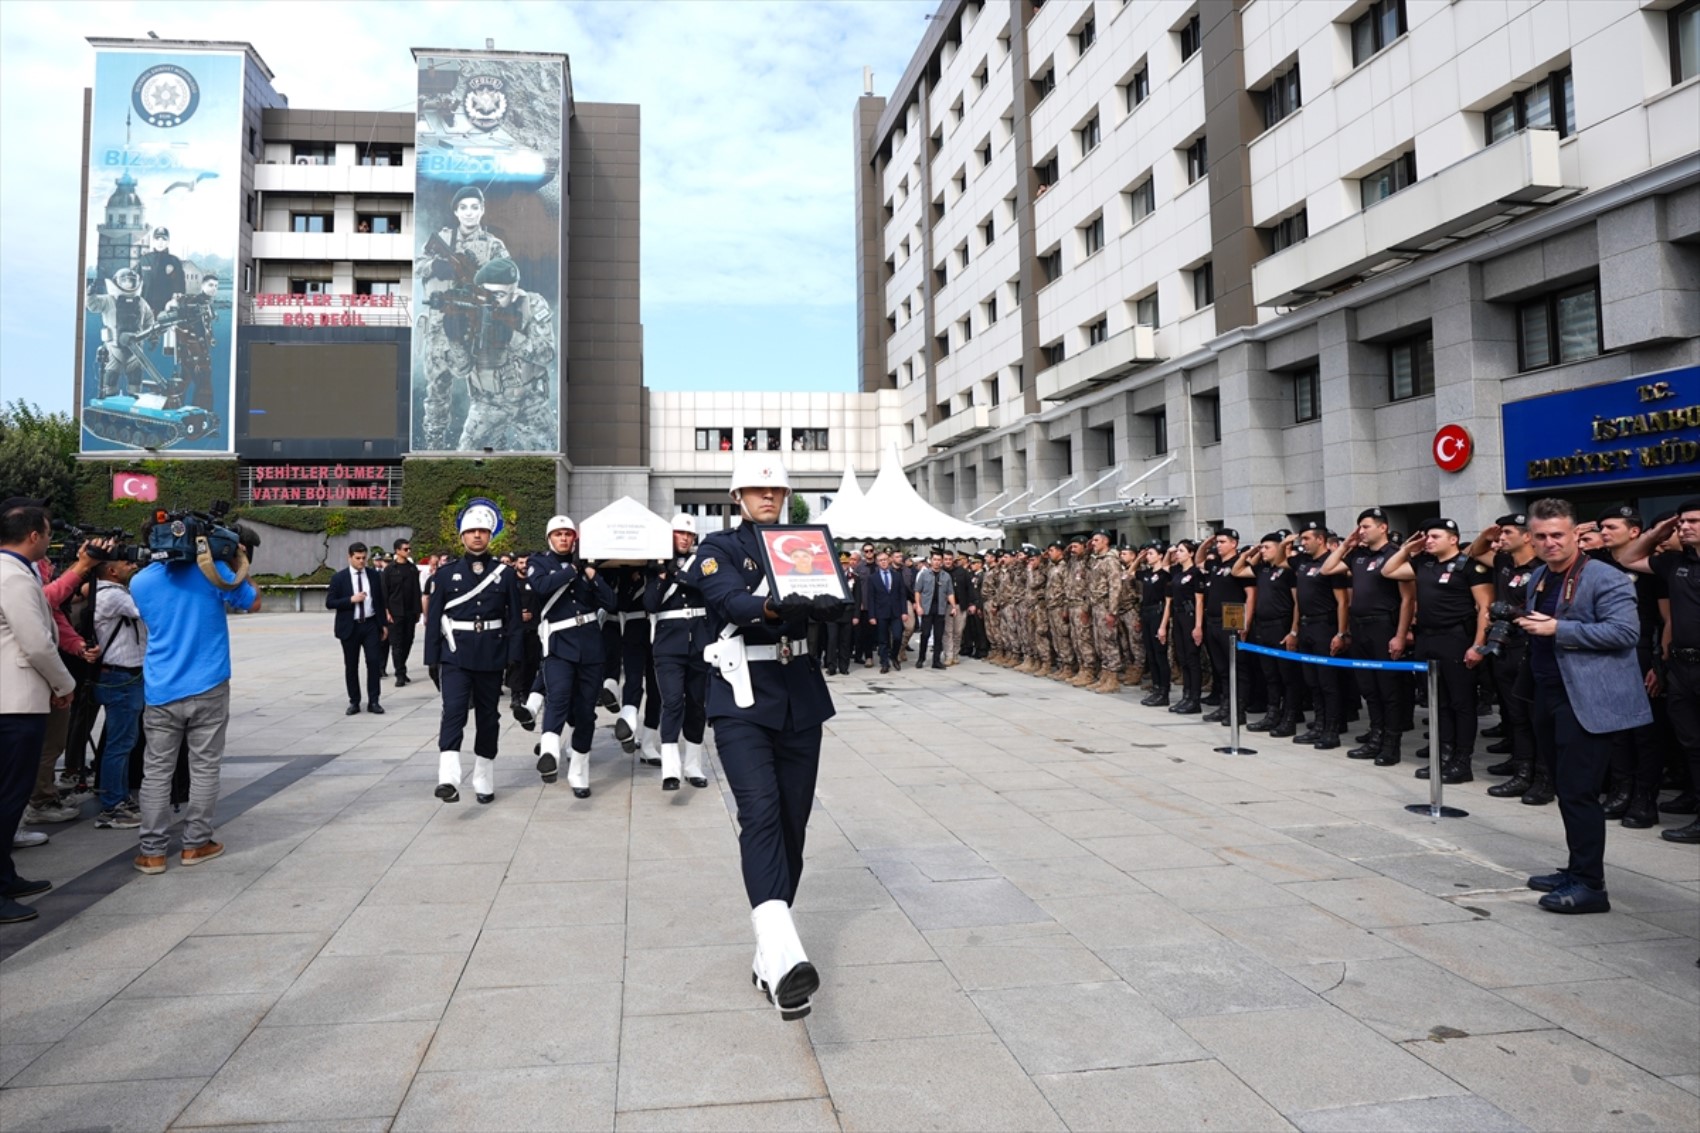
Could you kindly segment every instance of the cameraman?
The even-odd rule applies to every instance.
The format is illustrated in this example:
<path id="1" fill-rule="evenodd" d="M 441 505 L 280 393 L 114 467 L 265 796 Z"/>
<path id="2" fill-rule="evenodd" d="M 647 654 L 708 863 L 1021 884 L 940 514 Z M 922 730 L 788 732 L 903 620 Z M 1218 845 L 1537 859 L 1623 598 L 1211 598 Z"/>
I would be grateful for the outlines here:
<path id="1" fill-rule="evenodd" d="M 129 590 L 148 632 L 144 664 L 144 723 L 146 750 L 140 800 L 140 852 L 133 864 L 142 873 L 156 874 L 165 872 L 170 819 L 170 789 L 180 747 L 187 741 L 190 793 L 184 820 L 182 865 L 194 865 L 222 854 L 224 846 L 212 840 L 212 814 L 218 800 L 220 767 L 229 712 L 231 662 L 225 608 L 258 612 L 262 597 L 247 580 L 226 589 L 213 585 L 196 561 L 161 561 L 150 564 L 135 575 Z M 226 583 L 235 584 L 235 573 L 226 563 L 214 561 L 213 568 Z"/>

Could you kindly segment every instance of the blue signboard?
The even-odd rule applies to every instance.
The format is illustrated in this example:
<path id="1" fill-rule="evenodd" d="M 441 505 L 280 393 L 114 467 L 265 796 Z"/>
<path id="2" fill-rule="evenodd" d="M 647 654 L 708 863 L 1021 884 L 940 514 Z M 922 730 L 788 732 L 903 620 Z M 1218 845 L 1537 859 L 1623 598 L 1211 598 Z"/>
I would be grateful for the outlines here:
<path id="1" fill-rule="evenodd" d="M 1700 475 L 1700 367 L 1688 367 L 1504 404 L 1502 414 L 1506 491 L 1516 493 Z"/>

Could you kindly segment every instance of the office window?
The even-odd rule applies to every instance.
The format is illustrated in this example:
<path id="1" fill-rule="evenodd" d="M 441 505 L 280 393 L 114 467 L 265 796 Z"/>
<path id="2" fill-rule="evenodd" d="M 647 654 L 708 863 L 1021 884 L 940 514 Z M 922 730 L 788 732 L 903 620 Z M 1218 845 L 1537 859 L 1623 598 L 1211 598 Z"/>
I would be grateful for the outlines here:
<path id="1" fill-rule="evenodd" d="M 934 268 L 934 285 L 935 291 L 944 289 L 948 282 L 948 273 L 946 265 L 942 264 Z"/>
<path id="2" fill-rule="evenodd" d="M 697 451 L 732 451 L 734 447 L 733 429 L 729 428 L 699 428 L 695 430 L 696 447 Z"/>
<path id="3" fill-rule="evenodd" d="M 1292 376 L 1294 399 L 1294 421 L 1300 423 L 1320 419 L 1320 406 L 1319 371 L 1315 366 L 1295 372 Z"/>
<path id="4" fill-rule="evenodd" d="M 1206 138 L 1201 136 L 1185 148 L 1188 184 L 1195 183 L 1208 174 L 1208 158 Z"/>
<path id="5" fill-rule="evenodd" d="M 983 305 L 983 308 L 987 325 L 994 325 L 998 320 L 998 305 L 996 293 L 987 298 Z"/>
<path id="6" fill-rule="evenodd" d="M 291 158 L 294 165 L 328 165 L 335 164 L 335 145 L 328 143 L 298 143 L 291 144 Z"/>
<path id="7" fill-rule="evenodd" d="M 362 143 L 357 146 L 357 160 L 360 165 L 398 167 L 403 164 L 403 148 L 400 144 L 384 143 Z"/>
<path id="8" fill-rule="evenodd" d="M 984 90 L 987 86 L 989 71 L 987 62 L 983 59 L 979 67 L 972 75 L 973 88 L 976 94 Z"/>
<path id="9" fill-rule="evenodd" d="M 404 290 L 400 279 L 390 280 L 372 280 L 355 280 L 355 295 L 381 295 L 400 296 L 411 294 L 411 280 L 409 280 L 406 290 Z"/>
<path id="10" fill-rule="evenodd" d="M 377 234 L 398 234 L 402 233 L 400 213 L 359 213 L 357 217 L 357 232 Z"/>
<path id="11" fill-rule="evenodd" d="M 257 224 L 257 193 L 247 193 L 245 203 L 245 221 L 251 228 Z"/>
<path id="12" fill-rule="evenodd" d="M 1301 209 L 1299 212 L 1278 222 L 1266 230 L 1269 236 L 1271 254 L 1279 252 L 1308 237 L 1308 209 Z"/>
<path id="13" fill-rule="evenodd" d="M 1100 116 L 1095 113 L 1076 133 L 1079 143 L 1082 156 L 1087 154 L 1097 147 L 1101 140 Z"/>
<path id="14" fill-rule="evenodd" d="M 1169 442 L 1167 426 L 1166 411 L 1160 410 L 1146 415 L 1150 423 L 1152 445 L 1151 450 L 1151 455 L 1161 455 L 1169 452 Z"/>
<path id="15" fill-rule="evenodd" d="M 1221 414 L 1221 400 L 1218 392 L 1196 396 L 1195 400 L 1194 415 L 1201 444 L 1219 443 L 1222 439 Z"/>
<path id="16" fill-rule="evenodd" d="M 1095 42 L 1096 37 L 1095 20 L 1088 18 L 1073 36 L 1074 44 L 1077 55 L 1083 55 Z"/>
<path id="17" fill-rule="evenodd" d="M 1700 0 L 1686 0 L 1667 13 L 1673 86 L 1700 75 Z"/>
<path id="18" fill-rule="evenodd" d="M 900 307 L 902 316 L 902 322 L 906 323 L 912 319 L 912 301 L 906 297 L 901 303 Z"/>
<path id="19" fill-rule="evenodd" d="M 1125 111 L 1130 112 L 1146 100 L 1150 93 L 1148 66 L 1142 66 L 1130 78 L 1123 88 Z"/>
<path id="20" fill-rule="evenodd" d="M 1301 98 L 1299 65 L 1295 63 L 1286 73 L 1276 77 L 1269 89 L 1261 94 L 1264 116 L 1264 125 L 1266 130 L 1301 107 Z"/>
<path id="21" fill-rule="evenodd" d="M 1044 161 L 1039 164 L 1035 169 L 1041 191 L 1046 190 L 1056 183 L 1060 175 L 1060 166 L 1057 156 L 1053 153 Z"/>
<path id="22" fill-rule="evenodd" d="M 892 312 L 887 315 L 888 334 L 895 334 L 898 327 L 898 322 L 896 312 Z"/>
<path id="23" fill-rule="evenodd" d="M 965 316 L 959 323 L 962 339 L 965 344 L 971 340 L 973 336 L 972 320 L 970 316 Z"/>
<path id="24" fill-rule="evenodd" d="M 1553 73 L 1525 90 L 1484 112 L 1486 143 L 1491 144 L 1521 130 L 1531 128 L 1557 129 L 1561 137 L 1568 137 L 1575 132 L 1573 75 L 1569 68 Z"/>
<path id="25" fill-rule="evenodd" d="M 1049 66 L 1032 82 L 1035 103 L 1039 102 L 1046 98 L 1056 88 L 1055 66 Z"/>
<path id="26" fill-rule="evenodd" d="M 1360 180 L 1360 191 L 1361 207 L 1366 208 L 1398 192 L 1416 181 L 1417 177 L 1414 151 L 1405 153 L 1388 164 L 1365 175 Z"/>
<path id="27" fill-rule="evenodd" d="M 1214 303 L 1213 262 L 1207 261 L 1192 271 L 1193 295 L 1196 309 L 1202 310 Z"/>
<path id="28" fill-rule="evenodd" d="M 1040 257 L 1039 264 L 1044 283 L 1049 284 L 1059 278 L 1063 272 L 1061 248 Z"/>
<path id="29" fill-rule="evenodd" d="M 983 170 L 988 167 L 992 159 L 992 147 L 989 140 L 981 145 L 976 151 L 976 156 L 979 164 L 979 168 Z"/>
<path id="30" fill-rule="evenodd" d="M 1010 367 L 1010 372 L 1013 382 L 1015 392 L 1020 393 L 1025 391 L 1024 365 L 1019 363 Z M 1018 464 L 1025 462 L 1022 459 Z M 1024 459 L 1024 453 L 1020 454 Z"/>
<path id="31" fill-rule="evenodd" d="M 792 450 L 797 451 L 829 451 L 829 430 L 822 428 L 793 428 L 792 433 Z"/>
<path id="32" fill-rule="evenodd" d="M 1375 0 L 1368 11 L 1350 25 L 1354 67 L 1360 65 L 1406 32 L 1407 26 L 1404 0 Z"/>
<path id="33" fill-rule="evenodd" d="M 1432 336 L 1426 332 L 1419 336 L 1392 344 L 1388 347 L 1389 367 L 1389 400 L 1396 401 L 1432 394 L 1434 390 L 1433 355 Z"/>
<path id="34" fill-rule="evenodd" d="M 1158 293 L 1154 291 L 1148 295 L 1135 300 L 1135 321 L 1138 325 L 1153 328 L 1160 326 L 1160 321 Z"/>
<path id="35" fill-rule="evenodd" d="M 327 280 L 306 279 L 292 278 L 290 282 L 290 293 L 297 295 L 324 295 L 333 294 L 331 282 Z"/>
<path id="36" fill-rule="evenodd" d="M 994 220 L 989 216 L 981 226 L 981 234 L 984 246 L 989 247 L 994 243 L 996 234 Z"/>
<path id="37" fill-rule="evenodd" d="M 1103 218 L 1101 214 L 1080 229 L 1082 236 L 1084 255 L 1089 257 L 1103 248 L 1105 241 L 1105 231 Z"/>
<path id="38" fill-rule="evenodd" d="M 1518 306 L 1520 369 L 1525 370 L 1596 356 L 1600 353 L 1598 283 L 1592 280 L 1584 285 L 1555 292 Z"/>
<path id="39" fill-rule="evenodd" d="M 1129 224 L 1136 224 L 1155 210 L 1154 181 L 1149 175 L 1143 181 L 1125 194 L 1128 202 Z"/>
<path id="40" fill-rule="evenodd" d="M 965 242 L 956 249 L 960 268 L 966 268 L 970 262 L 970 253 L 968 244 Z"/>
<path id="41" fill-rule="evenodd" d="M 1180 53 L 1180 58 L 1183 63 L 1192 57 L 1199 49 L 1201 45 L 1201 29 L 1200 16 L 1195 12 L 1178 32 Z"/>
<path id="42" fill-rule="evenodd" d="M 1042 362 L 1044 368 L 1050 368 L 1062 362 L 1065 358 L 1066 354 L 1064 341 L 1060 340 L 1042 347 Z"/>
<path id="43" fill-rule="evenodd" d="M 318 213 L 291 213 L 291 231 L 297 233 L 329 233 L 334 231 L 334 214 Z"/>
<path id="44" fill-rule="evenodd" d="M 936 351 L 936 356 L 941 359 L 949 356 L 951 349 L 949 331 L 940 334 L 935 337 Z"/>
<path id="45" fill-rule="evenodd" d="M 1087 347 L 1095 346 L 1106 341 L 1109 336 L 1107 317 L 1102 317 L 1085 327 Z"/>
<path id="46" fill-rule="evenodd" d="M 257 156 L 257 129 L 250 125 L 247 129 L 247 136 L 248 144 L 247 148 L 249 156 L 253 157 Z"/>

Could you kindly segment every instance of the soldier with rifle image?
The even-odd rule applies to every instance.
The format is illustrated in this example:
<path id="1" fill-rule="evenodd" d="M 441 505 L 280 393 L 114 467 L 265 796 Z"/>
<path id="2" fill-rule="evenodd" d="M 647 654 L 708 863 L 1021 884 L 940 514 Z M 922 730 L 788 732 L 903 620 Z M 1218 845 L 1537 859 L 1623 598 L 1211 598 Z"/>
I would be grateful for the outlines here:
<path id="1" fill-rule="evenodd" d="M 458 444 L 459 451 L 543 451 L 558 448 L 558 436 L 552 435 L 555 416 L 549 403 L 549 370 L 555 354 L 552 314 L 543 296 L 521 290 L 517 265 L 507 258 L 497 258 L 477 270 L 471 289 L 452 288 L 430 297 L 430 306 L 440 313 L 443 332 L 452 347 L 468 359 L 467 378 L 470 407 Z"/>
<path id="2" fill-rule="evenodd" d="M 451 291 L 460 292 L 463 302 L 475 301 L 476 273 L 493 260 L 510 258 L 504 242 L 483 227 L 485 200 L 483 190 L 468 184 L 455 192 L 451 205 L 457 222 L 430 235 L 415 266 L 416 277 L 421 281 L 427 310 L 421 313 L 419 331 L 426 338 L 426 382 L 422 448 L 428 451 L 449 451 L 452 392 L 455 379 L 469 380 L 474 362 L 464 334 L 457 339 L 447 334 L 446 315 L 439 297 Z"/>
<path id="3" fill-rule="evenodd" d="M 214 407 L 211 373 L 211 349 L 216 344 L 214 329 L 217 311 L 229 308 L 229 303 L 218 299 L 219 278 L 210 274 L 202 277 L 200 289 L 196 295 L 179 295 L 171 300 L 159 320 L 159 327 L 176 329 L 174 351 L 177 367 L 175 387 L 168 408 L 185 403 L 211 411 Z"/>

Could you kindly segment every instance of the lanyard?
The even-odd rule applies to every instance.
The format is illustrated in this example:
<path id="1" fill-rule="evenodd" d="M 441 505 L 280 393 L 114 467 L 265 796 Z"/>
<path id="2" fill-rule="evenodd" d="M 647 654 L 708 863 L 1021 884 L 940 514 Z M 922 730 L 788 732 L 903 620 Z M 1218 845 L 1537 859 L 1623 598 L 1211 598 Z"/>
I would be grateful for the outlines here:
<path id="1" fill-rule="evenodd" d="M 1564 572 L 1562 584 L 1561 603 L 1567 607 L 1572 603 L 1581 572 L 1589 557 L 1579 553 L 1571 567 Z M 1550 567 L 1537 587 L 1537 601 L 1545 592 L 1546 585 L 1553 575 Z"/>

